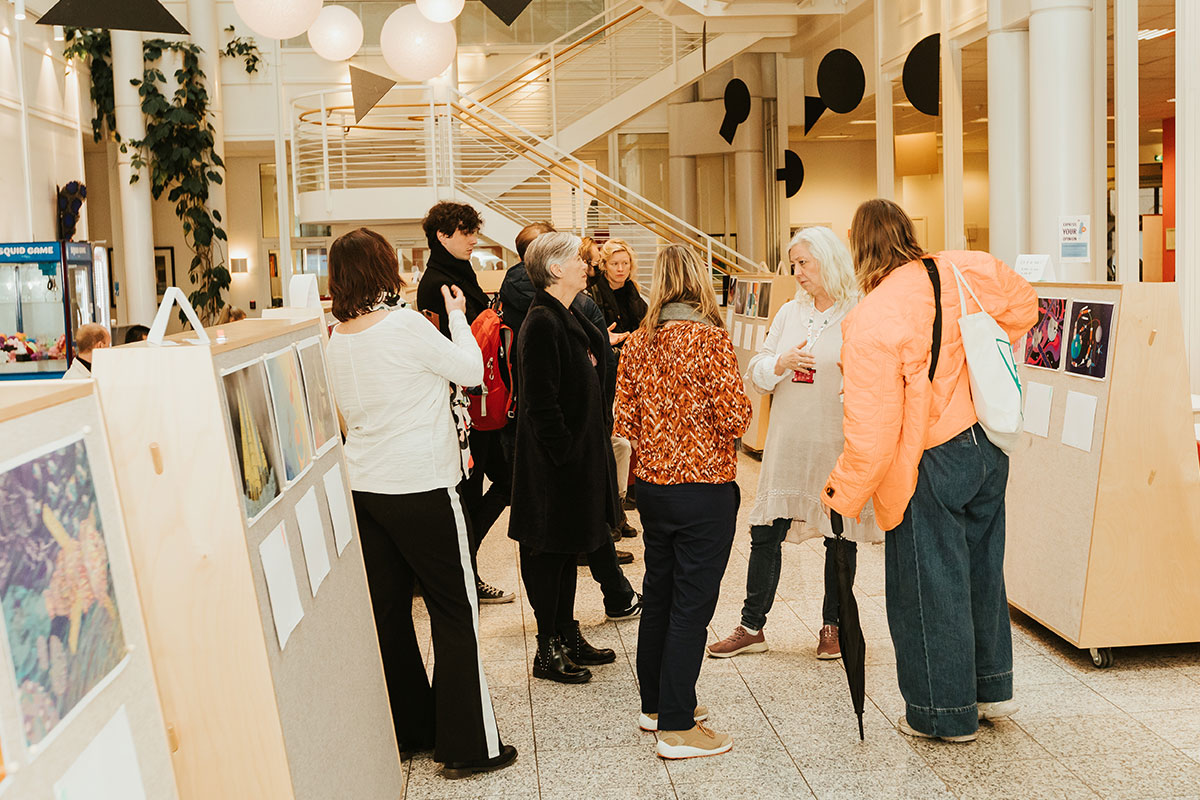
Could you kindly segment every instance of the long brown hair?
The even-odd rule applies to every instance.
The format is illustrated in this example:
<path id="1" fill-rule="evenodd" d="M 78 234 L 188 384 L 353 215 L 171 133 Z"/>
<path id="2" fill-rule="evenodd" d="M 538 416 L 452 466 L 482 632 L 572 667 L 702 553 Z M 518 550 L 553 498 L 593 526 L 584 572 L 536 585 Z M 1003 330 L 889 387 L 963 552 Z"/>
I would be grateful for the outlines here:
<path id="1" fill-rule="evenodd" d="M 863 202 L 856 211 L 850 229 L 849 243 L 855 266 L 855 271 L 864 294 L 870 293 L 894 269 L 924 256 L 925 252 L 917 240 L 912 221 L 900 206 L 889 200 L 878 198 Z"/>
<path id="2" fill-rule="evenodd" d="M 653 271 L 648 310 L 641 324 L 642 329 L 652 333 L 658 325 L 662 309 L 669 303 L 678 302 L 694 307 L 701 315 L 715 326 L 724 329 L 724 321 L 721 316 L 710 273 L 694 250 L 688 246 L 677 244 L 664 248 L 657 256 Z"/>
<path id="3" fill-rule="evenodd" d="M 366 228 L 359 228 L 340 237 L 331 244 L 328 257 L 329 289 L 332 299 L 332 313 L 340 321 L 346 321 L 366 313 L 384 297 L 399 294 L 406 284 L 400 274 L 399 263 L 395 252 L 383 236 Z"/>

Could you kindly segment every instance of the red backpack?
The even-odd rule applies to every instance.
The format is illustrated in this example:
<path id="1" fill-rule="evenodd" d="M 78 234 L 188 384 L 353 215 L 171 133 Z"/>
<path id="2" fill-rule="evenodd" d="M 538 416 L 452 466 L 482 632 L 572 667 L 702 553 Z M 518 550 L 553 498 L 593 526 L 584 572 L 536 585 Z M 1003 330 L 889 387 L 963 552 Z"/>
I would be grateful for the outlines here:
<path id="1" fill-rule="evenodd" d="M 513 331 L 494 309 L 486 309 L 478 315 L 471 325 L 471 330 L 482 352 L 484 367 L 484 377 L 481 385 L 467 390 L 472 428 L 484 431 L 501 430 L 515 415 L 511 361 L 510 357 L 513 340 Z"/>

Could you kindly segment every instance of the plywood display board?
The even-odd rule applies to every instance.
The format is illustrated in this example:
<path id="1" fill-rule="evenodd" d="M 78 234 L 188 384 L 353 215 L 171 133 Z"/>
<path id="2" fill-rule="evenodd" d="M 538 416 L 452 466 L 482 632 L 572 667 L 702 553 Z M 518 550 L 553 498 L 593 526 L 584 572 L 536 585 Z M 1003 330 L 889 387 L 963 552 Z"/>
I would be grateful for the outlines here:
<path id="1" fill-rule="evenodd" d="M 160 706 L 108 444 L 92 382 L 29 382 L 0 390 L 0 672 L 0 798 L 55 798 L 59 800 L 133 800 L 177 797 L 165 724 Z"/>
<path id="2" fill-rule="evenodd" d="M 225 341 L 208 346 L 130 346 L 97 353 L 95 371 L 117 463 L 166 717 L 180 731 L 176 765 L 181 797 L 332 798 L 393 800 L 403 781 L 332 398 L 323 396 L 311 379 L 327 381 L 321 323 L 313 320 L 249 320 L 224 326 Z"/>
<path id="3" fill-rule="evenodd" d="M 1187 373 L 1177 287 L 1173 284 L 1074 284 L 1038 283 L 1036 287 L 1043 310 L 1039 326 L 1018 345 L 1017 359 L 1026 399 L 1026 432 L 1010 461 L 1005 568 L 1009 602 L 1077 646 L 1092 648 L 1159 643 L 1200 641 L 1200 585 L 1194 570 L 1200 559 L 1200 468 L 1192 441 Z"/>
<path id="4" fill-rule="evenodd" d="M 726 325 L 732 338 L 740 369 L 744 374 L 751 360 L 765 340 L 771 323 L 779 309 L 794 296 L 797 287 L 794 277 L 771 274 L 741 275 L 731 278 L 724 309 Z M 748 380 L 745 388 L 752 402 L 754 412 L 748 428 L 742 438 L 742 447 L 761 453 L 765 442 L 772 395 L 759 393 Z"/>

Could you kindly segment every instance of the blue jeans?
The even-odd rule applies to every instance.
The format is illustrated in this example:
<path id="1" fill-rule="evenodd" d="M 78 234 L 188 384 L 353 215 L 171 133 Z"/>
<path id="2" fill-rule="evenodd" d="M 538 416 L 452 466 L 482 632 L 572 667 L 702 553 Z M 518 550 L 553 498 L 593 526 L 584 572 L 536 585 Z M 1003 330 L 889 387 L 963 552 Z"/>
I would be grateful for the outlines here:
<path id="1" fill-rule="evenodd" d="M 1009 457 L 987 439 L 978 423 L 946 443 L 926 451 L 920 462 L 916 489 L 900 525 L 886 535 L 886 612 L 896 655 L 899 687 L 906 703 L 907 721 L 916 731 L 936 736 L 959 736 L 974 732 L 978 728 L 977 703 L 1009 700 L 1012 696 L 1012 643 L 1003 572 L 1005 529 L 1005 499 Z"/>
<path id="2" fill-rule="evenodd" d="M 793 520 L 779 517 L 769 525 L 756 525 L 751 527 L 751 546 L 747 576 L 747 592 L 741 618 L 742 627 L 759 630 L 764 627 L 775 598 L 780 577 L 782 560 L 782 544 Z M 835 551 L 837 540 L 825 537 L 825 552 L 823 625 L 838 625 L 839 611 L 835 565 Z M 856 570 L 856 543 L 844 538 L 841 543 L 852 581 Z"/>
<path id="3" fill-rule="evenodd" d="M 643 713 L 659 713 L 659 730 L 686 730 L 694 727 L 695 687 L 703 659 L 708 626 L 712 619 L 733 542 L 741 493 L 736 483 L 657 485 L 637 480 L 637 492 L 645 549 L 645 571 L 641 618 L 638 633 L 637 668 Z"/>

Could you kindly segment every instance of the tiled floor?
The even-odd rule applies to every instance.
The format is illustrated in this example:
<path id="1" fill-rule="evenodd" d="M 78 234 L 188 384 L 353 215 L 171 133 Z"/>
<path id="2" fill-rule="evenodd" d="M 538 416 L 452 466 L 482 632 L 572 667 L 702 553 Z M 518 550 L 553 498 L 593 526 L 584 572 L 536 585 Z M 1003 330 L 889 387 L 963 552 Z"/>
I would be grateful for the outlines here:
<path id="1" fill-rule="evenodd" d="M 860 547 L 857 591 L 868 645 L 866 742 L 859 743 L 841 663 L 815 660 L 816 633 L 821 623 L 823 549 L 816 542 L 784 546 L 784 567 L 778 597 L 766 629 L 771 652 L 723 660 L 706 659 L 699 680 L 699 698 L 711 708 L 710 726 L 734 734 L 734 751 L 721 757 L 666 763 L 654 756 L 654 737 L 637 729 L 638 698 L 634 669 L 638 623 L 606 623 L 600 593 L 585 567 L 581 568 L 576 613 L 592 643 L 617 649 L 616 664 L 592 668 L 594 680 L 582 686 L 563 686 L 530 678 L 529 666 L 535 646 L 533 613 L 522 595 L 515 604 L 482 607 L 483 658 L 503 739 L 520 750 L 517 764 L 500 772 L 457 781 L 444 780 L 428 756 L 406 761 L 406 799 L 461 798 L 632 800 L 720 800 L 730 798 L 857 800 L 864 798 L 1200 798 L 1200 644 L 1122 649 L 1110 671 L 1095 670 L 1088 656 L 1014 612 L 1015 695 L 1023 710 L 1010 720 L 982 725 L 977 743 L 960 745 L 912 741 L 892 727 L 903 709 L 885 615 L 882 547 Z M 723 637 L 739 622 L 749 549 L 746 503 L 710 638 Z M 520 592 L 515 544 L 505 537 L 505 516 L 484 543 L 480 558 L 483 577 L 496 585 Z M 759 464 L 741 455 L 739 480 L 745 498 L 752 498 Z M 623 543 L 638 559 L 626 572 L 637 587 L 641 584 L 641 537 Z M 429 622 L 419 599 L 413 611 L 423 622 L 427 646 Z"/>

